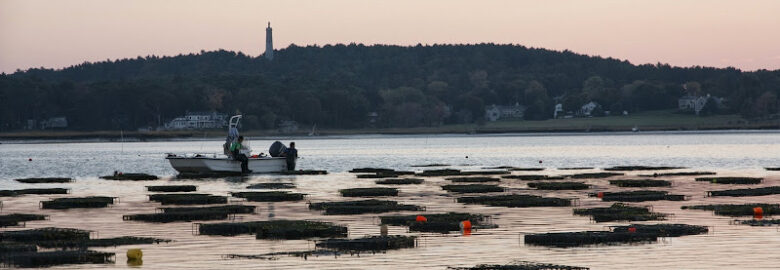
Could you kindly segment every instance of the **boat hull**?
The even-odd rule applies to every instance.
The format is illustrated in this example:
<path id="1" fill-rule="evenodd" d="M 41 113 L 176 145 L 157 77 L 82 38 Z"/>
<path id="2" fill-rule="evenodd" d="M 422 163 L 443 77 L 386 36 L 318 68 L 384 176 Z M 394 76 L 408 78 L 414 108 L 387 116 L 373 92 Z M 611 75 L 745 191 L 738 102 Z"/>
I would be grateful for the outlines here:
<path id="1" fill-rule="evenodd" d="M 233 159 L 225 158 L 193 157 L 167 157 L 172 167 L 180 173 L 194 173 L 198 174 L 207 173 L 241 173 L 241 162 Z M 249 158 L 247 167 L 255 173 L 267 173 L 282 172 L 287 170 L 285 158 L 273 157 L 266 157 L 262 158 Z"/>

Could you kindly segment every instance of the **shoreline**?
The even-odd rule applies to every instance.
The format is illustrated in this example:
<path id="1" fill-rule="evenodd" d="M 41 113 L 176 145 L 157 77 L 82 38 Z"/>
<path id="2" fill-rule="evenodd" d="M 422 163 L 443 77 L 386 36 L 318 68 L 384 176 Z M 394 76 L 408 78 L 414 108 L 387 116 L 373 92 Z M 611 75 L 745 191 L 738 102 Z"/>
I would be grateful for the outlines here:
<path id="1" fill-rule="evenodd" d="M 424 127 L 398 128 L 320 129 L 315 136 L 308 136 L 309 128 L 303 125 L 297 132 L 283 133 L 273 130 L 252 130 L 242 131 L 242 135 L 252 138 L 282 139 L 287 138 L 323 138 L 343 136 L 382 136 L 415 135 L 425 136 L 436 135 L 475 135 L 520 134 L 538 135 L 543 134 L 557 134 L 624 133 L 633 134 L 632 129 L 637 128 L 639 134 L 646 132 L 678 132 L 780 130 L 780 119 L 763 119 L 747 120 L 737 115 L 699 116 L 675 113 L 667 110 L 638 113 L 628 116 L 616 116 L 585 118 L 553 119 L 537 121 L 513 120 L 490 122 L 482 124 L 458 124 Z M 0 143 L 5 142 L 13 143 L 34 141 L 40 143 L 70 141 L 95 142 L 144 141 L 211 140 L 224 138 L 226 131 L 222 129 L 208 130 L 146 131 L 123 131 L 119 130 L 97 131 L 70 131 L 66 130 L 42 131 L 17 131 L 0 133 Z"/>
<path id="2" fill-rule="evenodd" d="M 326 132 L 313 136 L 301 133 L 297 134 L 271 134 L 251 131 L 242 133 L 252 140 L 281 140 L 294 139 L 298 140 L 315 139 L 335 139 L 357 137 L 375 137 L 380 138 L 385 137 L 416 136 L 446 136 L 450 137 L 467 136 L 577 136 L 600 135 L 651 135 L 674 134 L 716 134 L 739 133 L 780 133 L 780 128 L 772 127 L 770 128 L 724 128 L 702 129 L 654 129 L 635 132 L 623 130 L 592 130 L 588 131 L 578 130 L 533 130 L 463 133 L 445 132 L 385 132 L 381 133 L 361 132 L 348 132 L 344 133 L 334 132 Z M 160 135 L 152 134 L 144 134 L 137 136 L 139 134 L 124 134 L 124 138 L 121 138 L 118 132 L 113 136 L 106 132 L 98 132 L 99 135 L 94 132 L 85 132 L 77 133 L 69 132 L 66 136 L 54 133 L 43 136 L 27 135 L 11 137 L 4 133 L 0 133 L 0 144 L 21 144 L 32 143 L 36 144 L 57 143 L 85 143 L 108 142 L 154 142 L 177 141 L 215 141 L 224 139 L 224 131 L 207 131 L 208 136 L 171 136 L 162 131 Z"/>

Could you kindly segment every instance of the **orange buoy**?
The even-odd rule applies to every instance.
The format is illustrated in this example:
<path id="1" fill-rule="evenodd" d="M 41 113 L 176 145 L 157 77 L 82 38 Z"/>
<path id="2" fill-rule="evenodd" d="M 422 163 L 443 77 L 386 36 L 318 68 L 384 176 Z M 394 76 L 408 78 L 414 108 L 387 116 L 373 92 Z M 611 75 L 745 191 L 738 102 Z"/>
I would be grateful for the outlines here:
<path id="1" fill-rule="evenodd" d="M 30 159 L 29 157 L 28 161 L 32 161 L 31 157 Z"/>
<path id="2" fill-rule="evenodd" d="M 471 229 L 466 229 L 462 230 L 463 237 L 464 236 L 470 236 L 471 234 Z"/>
<path id="3" fill-rule="evenodd" d="M 598 198 L 603 198 L 604 196 L 604 192 L 598 192 L 597 195 Z"/>
<path id="4" fill-rule="evenodd" d="M 460 223 L 460 228 L 465 231 L 468 230 L 469 232 L 472 228 L 472 224 L 470 220 L 466 220 L 461 222 Z"/>
<path id="5" fill-rule="evenodd" d="M 755 207 L 754 209 L 753 207 L 754 217 L 756 219 L 762 219 L 763 217 L 763 208 L 761 207 Z"/>
<path id="6" fill-rule="evenodd" d="M 629 227 L 628 230 L 628 232 L 633 233 L 637 232 L 636 231 L 636 228 L 634 227 Z"/>
<path id="7" fill-rule="evenodd" d="M 427 218 L 421 215 L 419 215 L 416 217 L 416 221 L 419 222 L 427 222 Z"/>

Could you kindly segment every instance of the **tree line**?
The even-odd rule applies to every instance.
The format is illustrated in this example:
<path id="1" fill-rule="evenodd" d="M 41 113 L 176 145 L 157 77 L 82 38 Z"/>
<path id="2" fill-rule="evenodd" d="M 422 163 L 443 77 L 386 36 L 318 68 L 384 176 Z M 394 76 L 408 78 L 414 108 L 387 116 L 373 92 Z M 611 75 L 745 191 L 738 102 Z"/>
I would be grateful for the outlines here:
<path id="1" fill-rule="evenodd" d="M 408 46 L 340 44 L 320 46 L 291 46 L 277 51 L 273 60 L 222 50 L 165 57 L 152 56 L 81 64 L 58 70 L 39 68 L 0 75 L 0 131 L 18 130 L 24 127 L 28 119 L 43 119 L 56 116 L 67 116 L 71 130 L 112 130 L 156 126 L 188 111 L 214 111 L 245 114 L 244 125 L 252 129 L 272 129 L 282 120 L 293 120 L 305 125 L 338 128 L 434 126 L 455 123 L 483 122 L 485 106 L 492 104 L 506 105 L 519 104 L 528 107 L 524 117 L 529 120 L 551 119 L 555 104 L 562 103 L 565 111 L 575 111 L 586 102 L 597 101 L 604 110 L 633 112 L 676 108 L 678 98 L 684 95 L 711 95 L 725 98 L 725 113 L 738 113 L 748 118 L 769 117 L 778 113 L 778 93 L 780 89 L 780 70 L 745 72 L 734 68 L 674 67 L 664 63 L 637 65 L 621 60 L 520 46 L 495 44 Z M 376 119 L 368 116 L 375 111 Z"/>

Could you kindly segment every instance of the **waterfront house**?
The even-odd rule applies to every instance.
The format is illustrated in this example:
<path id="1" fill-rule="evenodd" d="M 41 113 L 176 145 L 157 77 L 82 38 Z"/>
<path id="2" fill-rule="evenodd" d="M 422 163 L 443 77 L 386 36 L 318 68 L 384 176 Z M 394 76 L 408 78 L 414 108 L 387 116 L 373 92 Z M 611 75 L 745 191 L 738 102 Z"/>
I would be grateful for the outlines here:
<path id="1" fill-rule="evenodd" d="M 562 117 L 564 116 L 563 105 L 560 103 L 559 103 L 555 105 L 554 113 L 553 118 L 554 119 L 558 119 L 556 118 Z"/>
<path id="2" fill-rule="evenodd" d="M 66 117 L 64 116 L 59 116 L 55 117 L 52 117 L 47 119 L 40 122 L 40 128 L 42 129 L 61 128 L 63 129 L 68 127 L 68 122 Z"/>
<path id="3" fill-rule="evenodd" d="M 708 94 L 705 96 L 699 96 L 687 95 L 682 97 L 678 99 L 678 108 L 680 111 L 693 112 L 697 115 L 699 115 L 700 111 L 703 110 L 709 100 L 712 99 L 720 109 L 723 105 L 723 98 L 713 97 Z"/>
<path id="4" fill-rule="evenodd" d="M 184 116 L 178 117 L 165 124 L 165 129 L 181 130 L 184 129 L 215 129 L 227 127 L 227 114 L 214 112 L 187 112 Z"/>
<path id="5" fill-rule="evenodd" d="M 592 116 L 593 113 L 596 109 L 601 107 L 601 105 L 596 102 L 592 101 L 586 104 L 585 104 L 577 111 L 577 115 L 584 117 Z"/>
<path id="6" fill-rule="evenodd" d="M 485 118 L 490 121 L 496 121 L 500 119 L 523 119 L 526 108 L 527 107 L 517 104 L 510 106 L 495 105 L 495 104 L 486 107 L 485 112 Z"/>

